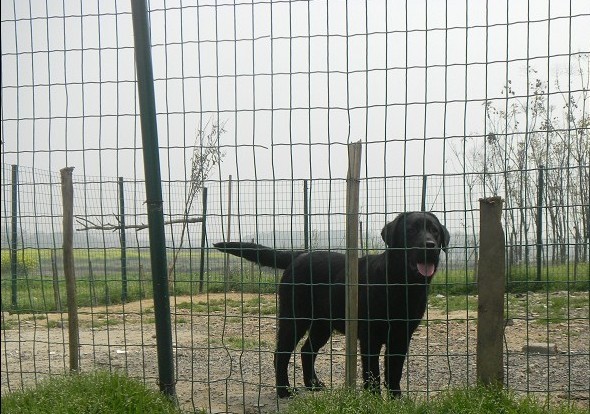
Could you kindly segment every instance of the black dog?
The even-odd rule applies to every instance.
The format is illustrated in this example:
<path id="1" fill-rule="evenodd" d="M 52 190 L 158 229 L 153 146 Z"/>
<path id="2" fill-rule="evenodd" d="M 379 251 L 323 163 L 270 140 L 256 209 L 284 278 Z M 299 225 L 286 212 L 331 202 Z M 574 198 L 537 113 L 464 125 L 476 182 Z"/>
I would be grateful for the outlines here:
<path id="1" fill-rule="evenodd" d="M 359 259 L 359 321 L 358 330 L 365 388 L 380 392 L 379 355 L 385 344 L 385 384 L 393 396 L 399 395 L 402 370 L 411 337 L 423 317 L 426 308 L 428 287 L 437 269 L 441 249 L 445 250 L 449 242 L 449 233 L 433 213 L 411 212 L 402 214 L 383 228 L 381 235 L 388 248 L 380 255 L 368 255 Z M 214 244 L 217 249 L 262 265 L 284 269 L 278 292 L 279 300 L 277 343 L 274 361 L 278 397 L 289 397 L 291 393 L 288 376 L 288 365 L 294 349 L 305 333 L 310 332 L 301 350 L 304 384 L 309 389 L 318 389 L 325 386 L 317 377 L 314 366 L 318 351 L 327 343 L 333 330 L 345 332 L 345 255 L 327 251 L 279 251 L 253 243 L 229 242 Z"/>

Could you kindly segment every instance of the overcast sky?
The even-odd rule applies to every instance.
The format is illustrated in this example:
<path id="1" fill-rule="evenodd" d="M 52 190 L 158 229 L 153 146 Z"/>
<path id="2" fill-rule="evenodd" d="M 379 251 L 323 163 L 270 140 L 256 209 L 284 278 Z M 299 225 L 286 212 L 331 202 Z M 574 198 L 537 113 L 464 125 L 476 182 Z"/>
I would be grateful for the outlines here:
<path id="1" fill-rule="evenodd" d="M 211 122 L 222 122 L 226 131 L 220 139 L 227 157 L 214 177 L 265 178 L 341 178 L 346 176 L 346 142 L 364 141 L 362 176 L 374 177 L 410 174 L 435 174 L 452 171 L 450 146 L 460 144 L 465 136 L 485 133 L 484 100 L 504 100 L 503 85 L 510 79 L 517 94 L 525 95 L 527 66 L 552 87 L 556 76 L 565 75 L 577 54 L 590 52 L 590 4 L 589 0 L 431 1 L 315 1 L 243 2 L 150 1 L 156 101 L 163 179 L 182 179 L 187 176 L 196 129 Z M 2 116 L 3 162 L 56 171 L 67 165 L 88 176 L 140 178 L 144 177 L 136 91 L 130 3 L 126 1 L 68 1 L 2 1 Z"/>

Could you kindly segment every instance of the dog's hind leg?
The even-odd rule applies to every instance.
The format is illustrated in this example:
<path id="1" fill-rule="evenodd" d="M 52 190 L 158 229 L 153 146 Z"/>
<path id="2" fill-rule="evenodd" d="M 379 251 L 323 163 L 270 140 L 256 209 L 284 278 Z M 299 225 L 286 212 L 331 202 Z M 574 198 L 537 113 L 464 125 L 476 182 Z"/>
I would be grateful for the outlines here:
<path id="1" fill-rule="evenodd" d="M 276 387 L 278 398 L 284 398 L 292 396 L 289 380 L 288 367 L 291 356 L 296 346 L 305 334 L 309 326 L 309 319 L 279 318 L 278 325 L 277 340 L 277 344 L 274 357 L 274 361 L 276 380 Z"/>
<path id="2" fill-rule="evenodd" d="M 301 352 L 302 368 L 305 386 L 311 390 L 316 390 L 324 388 L 326 386 L 318 379 L 315 369 L 315 363 L 319 350 L 326 344 L 330 337 L 331 334 L 330 321 L 316 321 L 318 320 L 312 322 L 309 330 L 309 334 L 307 339 L 302 347 Z"/>

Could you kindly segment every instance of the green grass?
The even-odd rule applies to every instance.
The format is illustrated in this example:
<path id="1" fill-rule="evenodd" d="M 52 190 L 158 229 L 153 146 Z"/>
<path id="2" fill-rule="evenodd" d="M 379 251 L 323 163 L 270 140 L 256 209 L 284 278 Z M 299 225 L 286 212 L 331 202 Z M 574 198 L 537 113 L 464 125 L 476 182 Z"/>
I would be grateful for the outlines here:
<path id="1" fill-rule="evenodd" d="M 464 310 L 468 309 L 471 313 L 477 311 L 478 302 L 476 296 L 461 295 L 449 296 L 444 296 L 437 294 L 431 294 L 429 298 L 429 306 L 442 311 L 449 312 Z"/>
<path id="2" fill-rule="evenodd" d="M 8 393 L 2 396 L 1 414 L 67 414 L 80 413 L 107 414 L 116 413 L 120 414 L 135 413 L 181 414 L 180 410 L 169 400 L 156 390 L 149 390 L 139 381 L 117 373 L 96 372 L 85 374 L 73 374 L 49 379 L 40 383 L 36 388 L 28 390 Z"/>
<path id="3" fill-rule="evenodd" d="M 17 328 L 19 325 L 19 324 L 18 320 L 8 319 L 2 318 L 0 329 L 1 330 L 8 330 Z"/>
<path id="4" fill-rule="evenodd" d="M 544 324 L 553 323 L 561 323 L 572 319 L 579 318 L 587 320 L 588 314 L 589 294 L 584 292 L 574 292 L 566 294 L 549 293 L 536 295 L 532 300 L 530 295 L 508 295 L 507 310 L 507 318 L 521 318 L 532 317 L 536 323 Z"/>
<path id="5" fill-rule="evenodd" d="M 222 339 L 216 338 L 212 338 L 209 343 L 212 345 L 219 345 L 223 344 L 231 349 L 242 350 L 258 350 L 262 348 L 270 348 L 270 344 L 264 341 L 259 341 L 258 338 L 246 338 L 239 336 L 229 336 Z"/>
<path id="6" fill-rule="evenodd" d="M 479 387 L 466 390 L 453 390 L 444 392 L 432 398 L 426 402 L 404 398 L 397 400 L 388 400 L 366 392 L 356 392 L 341 390 L 331 392 L 307 393 L 294 398 L 287 407 L 285 414 L 343 414 L 347 413 L 372 414 L 513 414 L 579 414 L 588 412 L 579 408 L 571 407 L 561 404 L 552 404 L 548 407 L 530 398 L 520 398 L 509 392 L 498 389 Z"/>
<path id="7" fill-rule="evenodd" d="M 590 263 L 578 263 L 576 269 L 573 263 L 544 265 L 541 274 L 541 280 L 537 281 L 536 267 L 532 264 L 508 266 L 506 270 L 506 292 L 511 293 L 537 292 L 546 291 L 550 292 L 559 291 L 590 291 Z M 431 292 L 446 295 L 464 295 L 477 293 L 477 285 L 474 279 L 474 268 L 460 268 L 458 269 L 440 269 L 431 285 Z"/>
<path id="8" fill-rule="evenodd" d="M 65 319 L 63 323 L 61 321 L 55 320 L 47 320 L 47 327 L 51 329 L 52 328 L 61 328 L 63 325 L 64 324 L 68 322 Z"/>
<path id="9" fill-rule="evenodd" d="M 588 312 L 589 296 L 587 292 L 550 292 L 546 293 L 517 294 L 511 293 L 506 294 L 505 318 L 533 319 L 535 323 L 545 325 L 553 323 L 563 323 L 575 319 L 588 320 Z M 429 298 L 429 308 L 446 312 L 463 311 L 467 310 L 476 317 L 478 302 L 477 296 L 470 295 L 444 296 L 437 294 L 431 294 Z"/>
<path id="10" fill-rule="evenodd" d="M 182 309 L 189 310 L 193 313 L 200 313 L 200 314 L 225 312 L 228 314 L 241 314 L 258 316 L 259 315 L 274 315 L 276 311 L 275 301 L 268 297 L 264 296 L 256 296 L 258 297 L 249 298 L 244 301 L 228 298 L 223 298 L 209 299 L 208 301 L 188 302 L 183 302 L 176 304 L 176 309 Z"/>
<path id="11" fill-rule="evenodd" d="M 9 266 L 2 266 L 1 290 L 3 311 L 34 313 L 54 312 L 58 309 L 54 298 L 50 249 L 26 249 L 17 255 L 26 265 L 27 272 L 18 273 L 16 281 L 17 305 L 13 309 L 11 292 L 12 282 Z M 123 287 L 120 271 L 120 249 L 76 249 L 75 253 L 78 307 L 84 307 L 121 304 Z M 509 266 L 507 270 L 507 284 L 506 289 L 508 293 L 569 291 L 590 291 L 589 263 L 579 263 L 575 268 L 573 263 L 559 265 L 543 265 L 541 281 L 536 281 L 536 269 L 533 264 Z M 211 249 L 207 254 L 208 271 L 204 275 L 203 291 L 212 293 L 229 291 L 264 294 L 276 294 L 277 274 L 274 270 L 251 265 L 232 258 L 229 279 L 225 282 L 223 272 L 223 255 Z M 473 267 L 472 268 L 440 269 L 431 286 L 432 295 L 441 294 L 446 297 L 477 294 L 477 286 L 473 278 Z M 147 266 L 149 256 L 146 250 L 128 249 L 127 302 L 153 297 L 151 275 L 147 269 L 139 271 L 140 262 Z M 193 295 L 199 292 L 199 253 L 183 251 L 179 256 L 171 289 L 171 296 Z M 66 288 L 64 278 L 60 273 L 58 283 L 62 310 L 66 303 Z M 259 308 L 261 314 L 272 314 L 275 308 L 263 305 Z M 246 306 L 256 309 L 258 304 Z M 62 258 L 58 250 L 58 262 Z M 89 263 L 93 270 L 91 276 Z M 2 254 L 7 257 L 6 249 Z M 243 312 L 250 313 L 250 309 Z"/>

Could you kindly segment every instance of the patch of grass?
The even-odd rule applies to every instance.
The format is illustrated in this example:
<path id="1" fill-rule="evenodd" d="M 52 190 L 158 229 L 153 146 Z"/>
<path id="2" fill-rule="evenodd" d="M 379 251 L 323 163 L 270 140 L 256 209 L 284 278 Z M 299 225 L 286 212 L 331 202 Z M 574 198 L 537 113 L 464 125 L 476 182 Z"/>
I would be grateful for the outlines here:
<path id="1" fill-rule="evenodd" d="M 13 329 L 19 326 L 18 321 L 15 320 L 2 318 L 0 330 L 8 330 Z"/>
<path id="2" fill-rule="evenodd" d="M 175 405 L 156 390 L 149 390 L 139 381 L 118 373 L 95 372 L 87 374 L 75 374 L 52 378 L 42 382 L 34 389 L 8 393 L 2 396 L 2 413 L 10 414 L 14 413 L 25 414 L 53 414 L 86 413 L 102 414 L 121 413 L 147 413 L 180 414 L 181 412 Z"/>
<path id="3" fill-rule="evenodd" d="M 573 263 L 548 265 L 544 265 L 541 270 L 540 280 L 537 280 L 536 267 L 530 264 L 526 264 L 509 266 L 507 270 L 507 291 L 514 293 L 549 291 L 549 292 L 566 290 L 571 291 L 586 291 L 590 290 L 590 280 L 588 276 L 590 269 L 590 263 L 578 263 L 576 267 Z"/>
<path id="4" fill-rule="evenodd" d="M 229 347 L 237 349 L 242 349 L 257 350 L 264 345 L 268 345 L 263 341 L 259 342 L 258 338 L 245 338 L 236 336 L 232 336 L 225 339 L 225 342 Z"/>
<path id="5" fill-rule="evenodd" d="M 531 398 L 520 398 L 509 392 L 500 389 L 479 387 L 465 390 L 453 390 L 441 393 L 428 401 L 421 401 L 405 398 L 394 400 L 385 399 L 372 393 L 343 390 L 330 391 L 318 393 L 306 393 L 293 399 L 286 409 L 286 414 L 342 414 L 346 413 L 405 414 L 493 414 L 503 413 L 534 414 L 580 414 L 586 411 L 572 407 L 554 404 L 548 407 L 539 403 Z"/>
<path id="6" fill-rule="evenodd" d="M 94 329 L 98 329 L 107 326 L 115 326 L 120 324 L 122 322 L 118 319 L 112 318 L 96 318 L 91 321 L 88 321 L 80 322 L 81 327 L 82 326 L 89 326 Z"/>
<path id="7" fill-rule="evenodd" d="M 229 298 L 210 299 L 209 301 L 187 302 L 181 302 L 175 305 L 177 309 L 189 310 L 194 313 L 206 314 L 216 312 L 225 312 L 229 315 L 271 315 L 276 313 L 276 306 L 274 300 L 263 296 L 256 296 L 243 301 Z"/>
<path id="8" fill-rule="evenodd" d="M 429 299 L 429 305 L 434 308 L 442 311 L 449 312 L 468 310 L 471 312 L 477 311 L 477 307 L 478 305 L 476 296 L 457 295 L 449 296 L 445 296 L 439 294 L 435 295 L 431 295 Z"/>
<path id="9" fill-rule="evenodd" d="M 38 269 L 39 265 L 39 251 L 36 249 L 21 249 L 16 252 L 16 270 L 18 275 L 25 276 L 33 272 Z M 7 269 L 7 274 L 9 269 L 11 269 L 11 259 L 9 250 L 2 250 L 1 255 L 1 269 Z"/>
<path id="10" fill-rule="evenodd" d="M 64 320 L 63 322 L 59 320 L 54 320 L 48 319 L 47 322 L 47 327 L 50 328 L 60 328 L 65 325 L 67 324 L 67 320 Z"/>
<path id="11" fill-rule="evenodd" d="M 256 296 L 244 302 L 244 313 L 255 315 L 272 315 L 276 314 L 276 305 L 275 300 L 268 297 L 260 296 Z"/>
<path id="12" fill-rule="evenodd" d="M 200 313 L 223 312 L 227 307 L 232 307 L 227 303 L 231 300 L 226 301 L 223 299 L 212 299 L 208 301 L 190 302 L 185 302 L 177 303 L 176 306 L 177 309 L 182 309 L 191 311 L 193 313 Z"/>
<path id="13" fill-rule="evenodd" d="M 590 282 L 588 278 L 590 264 L 585 262 L 574 265 L 574 263 L 562 264 L 544 264 L 541 273 L 541 280 L 537 281 L 536 267 L 532 264 L 509 265 L 506 270 L 506 292 L 511 293 L 540 292 L 545 291 L 551 292 L 558 291 L 578 291 L 582 292 L 590 290 Z M 433 281 L 430 288 L 431 293 L 447 295 L 468 295 L 477 293 L 477 284 L 474 280 L 474 268 L 461 267 L 452 269 L 440 269 Z"/>
<path id="14" fill-rule="evenodd" d="M 146 307 L 141 310 L 141 314 L 144 315 L 150 314 L 154 314 L 154 308 L 152 307 Z"/>
<path id="15" fill-rule="evenodd" d="M 506 311 L 505 318 L 533 319 L 537 323 L 545 325 L 553 323 L 562 323 L 574 319 L 588 319 L 588 312 L 589 294 L 585 292 L 553 292 L 548 294 L 531 292 L 526 294 L 507 294 Z M 477 296 L 443 296 L 439 294 L 432 294 L 429 298 L 429 307 L 443 312 L 464 311 L 468 310 L 473 314 L 477 313 L 478 301 Z"/>
<path id="16" fill-rule="evenodd" d="M 588 309 L 589 297 L 588 293 L 581 292 L 569 293 L 564 292 L 544 294 L 538 293 L 533 295 L 523 294 L 509 295 L 507 306 L 507 317 L 514 318 L 533 318 L 536 322 L 541 324 L 566 322 L 568 320 L 574 318 L 580 318 L 587 319 L 588 315 Z"/>

